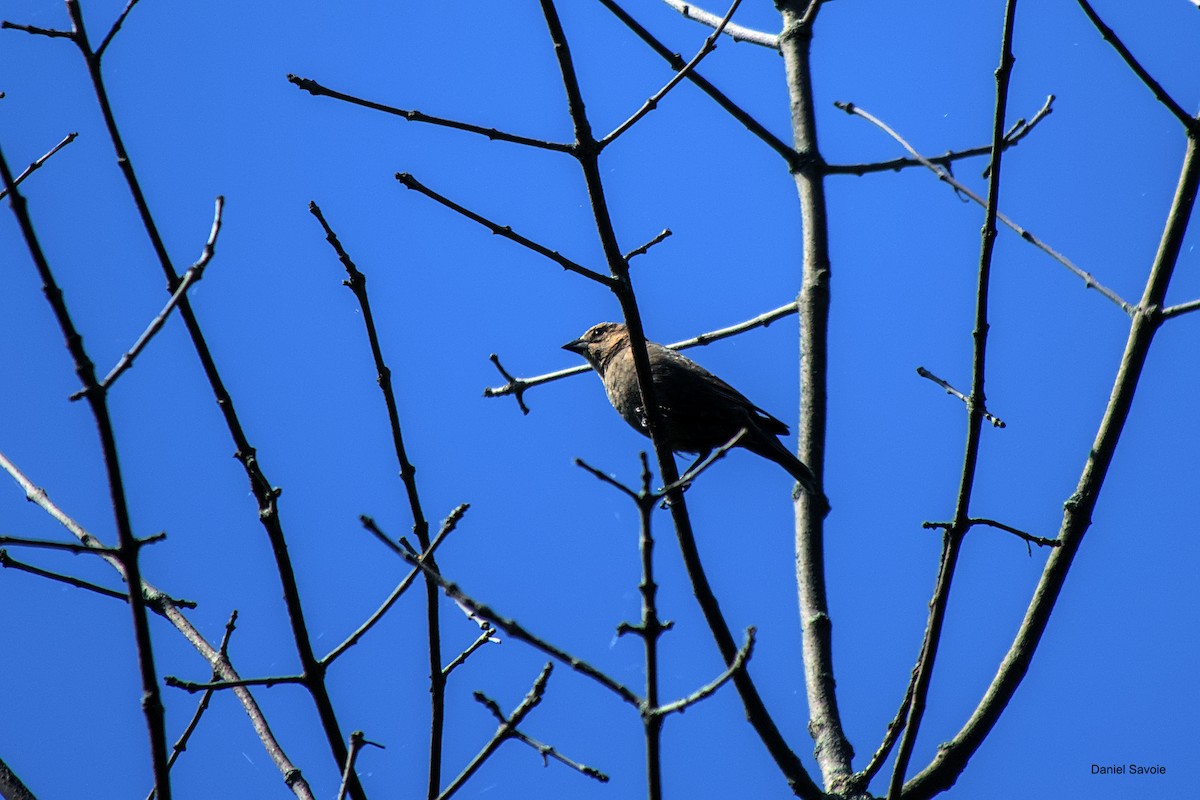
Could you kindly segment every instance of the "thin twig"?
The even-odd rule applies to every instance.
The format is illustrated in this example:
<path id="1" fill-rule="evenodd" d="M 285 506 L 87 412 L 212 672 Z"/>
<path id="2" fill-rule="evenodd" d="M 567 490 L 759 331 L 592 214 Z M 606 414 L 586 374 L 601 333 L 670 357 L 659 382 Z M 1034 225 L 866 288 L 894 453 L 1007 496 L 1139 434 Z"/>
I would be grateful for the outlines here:
<path id="1" fill-rule="evenodd" d="M 127 5 L 115 21 L 100 45 L 96 49 L 95 56 L 98 61 L 101 58 L 109 45 L 120 29 L 129 14 L 139 0 L 128 0 Z"/>
<path id="2" fill-rule="evenodd" d="M 39 35 L 51 38 L 62 38 L 75 39 L 75 32 L 57 29 L 49 29 L 36 26 L 14 23 L 6 20 L 0 23 L 0 29 L 8 29 L 22 31 L 34 35 Z"/>
<path id="3" fill-rule="evenodd" d="M 491 738 L 455 779 L 437 796 L 437 800 L 449 800 L 498 748 L 506 740 L 512 737 L 512 732 L 541 701 L 553 666 L 552 662 L 548 662 L 542 670 L 530 690 L 517 707 L 507 718 L 501 714 L 501 723 Z M 477 701 L 496 709 L 494 702 L 480 692 L 474 694 Z"/>
<path id="4" fill-rule="evenodd" d="M 67 135 L 46 153 L 31 163 L 18 175 L 14 179 L 13 183 L 18 186 L 28 177 L 45 163 L 50 158 L 67 145 L 74 141 L 78 137 L 78 132 L 72 132 Z M 4 198 L 8 192 L 7 188 L 0 187 L 0 199 Z"/>
<path id="5" fill-rule="evenodd" d="M 917 670 L 915 665 L 910 674 L 910 680 L 904 697 L 896 714 L 888 725 L 881 743 L 865 767 L 853 777 L 858 787 L 867 787 L 882 766 L 904 727 L 917 676 Z"/>
<path id="6" fill-rule="evenodd" d="M 1085 288 L 1093 288 L 1128 314 L 1133 312 L 1134 306 L 1123 299 L 1117 293 L 1098 282 L 1093 275 L 1085 271 L 1030 232 L 1019 225 L 1006 215 L 998 211 L 997 218 L 1022 238 L 1041 250 L 1085 282 Z M 894 139 L 928 169 L 932 171 L 942 181 L 981 206 L 986 207 L 986 201 L 976 193 L 957 180 L 946 170 L 938 166 L 915 150 L 912 146 L 890 127 L 855 104 L 838 101 L 834 105 L 849 114 L 858 116 L 874 124 Z"/>
<path id="7" fill-rule="evenodd" d="M 463 216 L 487 228 L 494 234 L 515 242 L 555 262 L 565 269 L 584 276 L 605 285 L 611 285 L 613 279 L 574 262 L 557 252 L 515 232 L 508 226 L 501 225 L 468 209 L 425 186 L 409 173 L 396 173 L 395 179 L 407 188 L 418 192 Z"/>
<path id="8" fill-rule="evenodd" d="M 742 26 L 728 21 L 722 32 L 736 42 L 747 42 L 775 50 L 779 50 L 779 41 L 776 35 Z M 663 0 L 664 3 L 680 13 L 684 17 L 714 28 L 722 22 L 722 18 L 713 13 L 700 8 L 691 3 L 680 0 Z"/>
<path id="9" fill-rule="evenodd" d="M 210 689 L 204 692 L 191 719 L 173 746 L 169 759 L 168 767 L 172 767 L 187 747 L 188 742 L 198 726 L 204 714 L 209 707 L 214 691 Z M 235 609 L 226 623 L 224 635 L 218 647 L 218 653 L 222 659 L 227 659 L 229 643 L 236 624 L 238 613 Z M 213 669 L 213 680 L 221 677 L 218 669 L 214 664 Z M 156 791 L 152 788 L 146 800 L 153 800 L 156 796 Z"/>
<path id="10" fill-rule="evenodd" d="M 969 399 L 961 392 L 944 380 L 932 373 L 922 366 L 918 366 L 917 371 L 918 375 L 931 381 L 943 388 L 947 393 L 957 398 L 965 404 L 969 404 Z M 997 428 L 1005 428 L 1007 423 L 984 409 L 983 412 L 984 419 Z"/>
<path id="11" fill-rule="evenodd" d="M 214 218 L 210 233 L 199 258 L 186 271 L 166 304 L 132 346 L 118 361 L 98 386 L 101 391 L 106 391 L 122 373 L 132 367 L 136 358 L 163 326 L 171 313 L 181 301 L 190 287 L 199 282 L 203 276 L 204 271 L 214 255 L 216 240 L 221 228 L 224 196 L 217 196 L 215 203 Z M 70 400 L 78 400 L 85 395 L 84 389 L 70 396 Z"/>
<path id="12" fill-rule="evenodd" d="M 48 579 L 86 590 L 108 597 L 128 602 L 129 598 L 128 593 L 113 590 L 76 578 L 45 570 L 16 560 L 9 556 L 5 550 L 0 550 L 0 567 L 14 569 Z"/>
<path id="13" fill-rule="evenodd" d="M 771 132 L 761 123 L 696 71 L 693 71 L 686 77 L 728 113 L 785 160 L 789 167 L 794 168 L 798 166 L 797 154 L 794 149 L 780 138 Z M 629 14 L 614 0 L 598 0 L 606 8 L 644 42 L 673 69 L 678 71 L 685 65 L 681 57 L 655 37 Z"/>
<path id="14" fill-rule="evenodd" d="M 738 445 L 748 432 L 747 428 L 742 428 L 728 441 L 703 458 L 696 461 L 681 475 L 677 484 L 665 487 L 655 494 L 656 497 L 665 497 L 677 488 L 686 488 L 701 474 L 723 457 L 732 449 Z"/>
<path id="15" fill-rule="evenodd" d="M 495 635 L 495 630 L 491 623 L 484 620 L 481 626 L 481 632 L 474 641 L 442 669 L 443 676 L 448 676 L 455 669 L 460 666 L 475 652 L 488 643 L 496 643 L 500 641 Z"/>
<path id="16" fill-rule="evenodd" d="M 409 587 L 419 572 L 415 567 L 408 573 L 381 604 L 353 633 L 321 659 L 320 663 L 327 667 L 357 642 L 381 620 L 386 613 Z M 423 560 L 427 560 L 455 528 L 465 511 L 469 508 L 469 504 L 462 504 L 455 508 L 443 523 L 441 529 L 431 542 L 427 551 L 419 557 Z M 395 548 L 395 544 L 375 526 L 373 520 L 366 516 L 363 522 L 365 528 L 374 534 L 391 548 Z M 395 552 L 400 553 L 398 547 Z"/>
<path id="17" fill-rule="evenodd" d="M 704 42 L 695 56 L 673 75 L 663 87 L 653 95 L 632 115 L 611 132 L 598 141 L 598 146 L 602 149 L 613 142 L 651 111 L 657 108 L 658 103 L 685 78 L 694 71 L 701 61 L 716 48 L 716 42 L 741 3 L 741 0 L 734 0 L 729 9 L 715 27 L 714 31 Z"/>
<path id="18" fill-rule="evenodd" d="M 626 262 L 639 255 L 645 254 L 650 248 L 660 243 L 664 240 L 672 235 L 671 229 L 665 229 L 649 241 L 637 248 L 625 254 L 624 258 Z"/>
<path id="19" fill-rule="evenodd" d="M 184 690 L 189 693 L 211 690 L 221 690 L 254 686 L 272 687 L 277 685 L 294 684 L 306 685 L 309 679 L 302 675 L 273 676 L 258 678 L 197 682 L 183 681 L 173 676 L 164 676 L 164 683 L 168 686 Z"/>
<path id="20" fill-rule="evenodd" d="M 498 140 L 536 148 L 561 152 L 570 152 L 572 145 L 522 136 L 495 129 L 426 114 L 416 110 L 408 110 L 379 103 L 343 93 L 326 87 L 313 80 L 289 73 L 287 80 L 299 88 L 315 96 L 324 96 L 401 117 L 410 122 L 425 123 L 481 135 L 491 140 Z"/>
<path id="21" fill-rule="evenodd" d="M 691 706 L 710 696 L 731 680 L 736 673 L 744 669 L 752 655 L 756 631 L 753 626 L 746 629 L 746 638 L 736 657 L 717 678 L 689 695 L 673 702 L 653 708 L 651 713 L 662 716 L 674 713 L 681 713 Z"/>
<path id="22" fill-rule="evenodd" d="M 418 566 L 438 584 L 446 595 L 468 609 L 474 614 L 489 621 L 510 636 L 526 643 L 554 658 L 603 686 L 634 707 L 640 707 L 641 699 L 631 690 L 587 662 L 572 655 L 530 632 L 515 620 L 501 616 L 497 611 L 465 594 L 458 585 L 448 580 L 409 554 L 405 554 L 405 559 L 411 564 Z"/>
<path id="23" fill-rule="evenodd" d="M 9 545 L 58 550 L 78 554 L 87 553 L 112 556 L 120 552 L 115 548 L 103 547 L 85 544 L 11 536 L 0 536 L 0 546 Z"/>
<path id="24" fill-rule="evenodd" d="M 1169 319 L 1177 316 L 1195 311 L 1200 309 L 1200 299 L 1168 307 L 1162 310 L 1161 315 L 1163 320 Z"/>
<path id="25" fill-rule="evenodd" d="M 902 157 L 886 161 L 855 164 L 828 164 L 825 168 L 826 174 L 847 174 L 860 176 L 870 173 L 901 170 L 909 167 L 925 166 L 924 162 L 914 157 Z M 1051 93 L 1040 109 L 1028 121 L 1019 120 L 1005 136 L 1004 143 L 1005 150 L 1010 149 L 1031 133 L 1035 127 L 1053 111 L 1052 105 L 1056 97 Z M 991 144 L 957 151 L 949 151 L 940 156 L 927 157 L 927 162 L 943 167 L 949 167 L 954 161 L 991 154 Z M 991 165 L 983 171 L 983 177 L 987 178 Z"/>

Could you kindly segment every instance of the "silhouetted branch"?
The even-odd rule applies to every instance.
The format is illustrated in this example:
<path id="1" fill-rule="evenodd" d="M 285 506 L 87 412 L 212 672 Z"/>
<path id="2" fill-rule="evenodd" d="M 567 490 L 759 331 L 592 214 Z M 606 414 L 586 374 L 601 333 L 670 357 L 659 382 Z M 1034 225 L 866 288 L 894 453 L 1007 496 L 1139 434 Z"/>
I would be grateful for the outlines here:
<path id="1" fill-rule="evenodd" d="M 413 530 L 424 553 L 423 559 L 436 571 L 437 566 L 432 549 L 428 522 L 423 511 L 415 476 L 416 471 L 409 458 L 403 436 L 390 370 L 384 359 L 366 286 L 366 277 L 355 265 L 315 202 L 310 202 L 309 209 L 325 231 L 327 240 L 334 249 L 348 276 L 344 283 L 353 293 L 359 304 L 376 372 L 376 379 L 384 400 L 395 456 L 413 520 Z M 427 653 L 430 672 L 431 726 L 428 783 L 428 796 L 433 797 L 441 783 L 441 771 L 445 710 L 444 694 L 445 680 L 442 670 L 440 618 L 437 588 L 428 578 L 425 582 L 426 593 Z M 447 521 L 451 530 L 464 508 Z"/>
<path id="2" fill-rule="evenodd" d="M 344 800 L 350 783 L 350 777 L 354 772 L 354 768 L 358 753 L 364 746 L 369 745 L 384 749 L 383 745 L 372 741 L 366 740 L 363 731 L 357 730 L 352 732 L 349 738 L 348 755 L 346 764 L 342 774 L 342 778 L 337 796 L 338 800 Z"/>
<path id="3" fill-rule="evenodd" d="M 657 92 L 653 95 L 632 115 L 610 133 L 599 140 L 597 144 L 602 149 L 613 142 L 651 111 L 657 108 L 658 103 L 696 68 L 703 59 L 716 48 L 716 41 L 724 30 L 740 4 L 742 0 L 733 0 L 732 5 L 715 27 L 714 31 L 704 42 L 696 55 L 673 75 L 671 79 Z"/>
<path id="4" fill-rule="evenodd" d="M 448 580 L 408 553 L 403 556 L 409 563 L 418 566 L 438 584 L 446 595 L 478 616 L 489 621 L 514 639 L 520 640 L 558 660 L 572 669 L 593 680 L 611 691 L 624 701 L 636 707 L 640 707 L 641 700 L 634 692 L 587 662 L 570 654 L 527 630 L 515 620 L 501 616 L 497 611 L 465 594 L 458 585 Z"/>
<path id="5" fill-rule="evenodd" d="M 127 593 L 113 590 L 76 578 L 49 571 L 15 560 L 4 550 L 0 550 L 0 568 L 10 568 L 27 573 L 89 591 L 108 597 L 128 602 L 129 598 Z"/>
<path id="6" fill-rule="evenodd" d="M 1192 138 L 1200 137 L 1200 121 L 1193 117 L 1177 102 L 1170 96 L 1158 81 L 1154 79 L 1133 55 L 1110 27 L 1103 22 L 1087 0 L 1077 0 L 1080 7 L 1105 40 L 1113 47 L 1133 72 L 1151 91 L 1157 100 L 1167 108 L 1184 126 Z"/>
<path id="7" fill-rule="evenodd" d="M 34 231 L 24 198 L 17 187 L 4 157 L 0 153 L 0 180 L 9 192 L 9 201 L 26 246 L 42 283 L 43 292 L 61 331 L 77 375 L 88 394 L 89 404 L 97 430 L 117 531 L 119 555 L 129 587 L 129 603 L 142 691 L 142 710 L 146 720 L 155 781 L 163 800 L 171 800 L 165 738 L 164 714 L 146 611 L 146 602 L 141 592 L 141 578 L 138 554 L 140 548 L 132 527 L 120 464 L 117 456 L 116 439 L 104 392 L 91 391 L 96 385 L 95 367 L 84 347 L 82 338 L 70 316 L 65 300 Z M 82 19 L 76 4 L 68 0 L 68 9 L 75 29 L 82 36 Z"/>
<path id="8" fill-rule="evenodd" d="M 218 196 L 215 202 L 214 220 L 207 240 L 203 248 L 201 256 L 186 271 L 166 304 L 132 346 L 121 358 L 99 385 L 99 390 L 107 390 L 123 372 L 132 367 L 135 359 L 164 325 L 171 312 L 183 298 L 188 289 L 202 278 L 204 270 L 214 255 L 216 240 L 221 228 L 224 197 Z M 81 399 L 85 392 L 81 390 L 70 396 L 71 400 Z"/>
<path id="9" fill-rule="evenodd" d="M 173 688 L 177 688 L 193 694 L 202 691 L 222 690 L 255 686 L 273 687 L 277 685 L 294 684 L 307 685 L 308 679 L 302 675 L 271 676 L 259 678 L 227 680 L 202 682 L 183 681 L 169 675 L 164 678 L 164 683 Z"/>
<path id="10" fill-rule="evenodd" d="M 746 638 L 736 657 L 717 678 L 684 698 L 653 708 L 651 713 L 662 716 L 674 713 L 681 713 L 691 706 L 712 695 L 725 684 L 730 681 L 737 672 L 742 671 L 752 655 L 756 631 L 754 626 L 746 629 Z"/>
<path id="11" fill-rule="evenodd" d="M 128 0 L 127 5 L 115 21 L 100 45 L 95 52 L 95 56 L 97 60 L 101 58 L 109 45 L 121 28 L 125 20 L 139 0 Z"/>
<path id="12" fill-rule="evenodd" d="M 484 136 L 491 140 L 498 140 L 531 147 L 561 152 L 569 152 L 572 145 L 517 135 L 496 129 L 426 114 L 417 110 L 408 110 L 383 104 L 342 93 L 324 86 L 313 80 L 289 73 L 287 80 L 299 88 L 315 96 L 324 96 L 401 117 L 410 122 L 424 123 L 459 130 Z"/>
<path id="13" fill-rule="evenodd" d="M 515 232 L 508 226 L 503 226 L 460 205 L 427 187 L 408 173 L 396 173 L 395 179 L 407 188 L 418 192 L 463 216 L 487 228 L 494 234 L 515 242 L 553 261 L 569 271 L 582 275 L 605 285 L 611 285 L 612 281 L 609 277 L 596 272 L 569 259 L 557 252 Z"/>
<path id="14" fill-rule="evenodd" d="M 363 637 L 378 622 L 408 588 L 419 572 L 415 567 L 408 573 L 374 613 L 345 640 L 320 660 L 321 664 L 327 667 Z M 462 504 L 453 510 L 443 523 L 438 533 L 431 542 L 425 554 L 418 556 L 424 561 L 429 559 L 445 539 L 456 527 L 458 522 L 469 507 L 469 504 Z M 371 518 L 363 516 L 362 520 L 364 527 L 382 541 L 399 555 L 402 553 L 390 539 L 380 531 Z"/>
<path id="15" fill-rule="evenodd" d="M 14 178 L 13 183 L 18 186 L 28 177 L 45 163 L 50 158 L 67 145 L 74 141 L 78 137 L 78 132 L 71 132 L 46 153 L 34 161 L 28 166 L 18 175 Z M 0 199 L 4 198 L 8 192 L 7 188 L 0 188 Z"/>
<path id="16" fill-rule="evenodd" d="M 793 168 L 798 165 L 797 156 L 792 147 L 775 135 L 710 82 L 693 70 L 686 77 L 712 99 L 723 109 L 779 155 Z M 673 70 L 680 71 L 685 65 L 681 57 L 655 37 L 622 8 L 615 0 L 599 0 L 600 3 L 612 13 L 659 56 L 666 61 Z"/>
<path id="17" fill-rule="evenodd" d="M 985 518 L 971 518 L 966 521 L 968 528 L 980 525 L 991 527 L 1010 533 L 1026 541 L 1027 545 L 1031 543 L 1036 544 L 1040 547 L 1057 547 L 1061 545 L 1060 541 L 1056 539 L 1037 536 L 997 521 Z M 953 527 L 953 523 L 943 522 L 933 522 L 927 521 L 922 523 L 922 527 L 926 529 L 943 529 L 948 530 Z"/>
<path id="18" fill-rule="evenodd" d="M 499 711 L 498 706 L 481 692 L 474 692 L 475 699 L 485 705 L 500 717 L 500 725 L 491 738 L 455 779 L 437 796 L 437 800 L 449 800 L 498 748 L 506 740 L 512 737 L 512 732 L 537 705 L 541 702 L 553 665 L 548 662 L 535 681 L 531 689 L 510 716 L 504 717 Z"/>

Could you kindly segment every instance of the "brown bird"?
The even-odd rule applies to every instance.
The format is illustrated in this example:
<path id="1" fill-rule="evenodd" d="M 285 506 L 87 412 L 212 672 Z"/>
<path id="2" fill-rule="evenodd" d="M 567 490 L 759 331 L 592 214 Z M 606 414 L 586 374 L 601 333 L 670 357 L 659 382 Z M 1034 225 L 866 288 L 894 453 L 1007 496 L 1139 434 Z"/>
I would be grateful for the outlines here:
<path id="1" fill-rule="evenodd" d="M 674 452 L 699 453 L 702 458 L 731 439 L 744 427 L 747 432 L 737 445 L 780 465 L 812 496 L 829 508 L 811 470 L 783 445 L 778 437 L 789 432 L 787 425 L 754 404 L 730 385 L 678 352 L 648 340 L 647 347 L 655 395 L 666 429 L 667 443 Z M 629 336 L 625 324 L 602 322 L 588 329 L 582 336 L 562 346 L 584 357 L 603 381 L 609 401 L 629 424 L 644 435 L 649 435 L 645 410 L 638 387 Z"/>

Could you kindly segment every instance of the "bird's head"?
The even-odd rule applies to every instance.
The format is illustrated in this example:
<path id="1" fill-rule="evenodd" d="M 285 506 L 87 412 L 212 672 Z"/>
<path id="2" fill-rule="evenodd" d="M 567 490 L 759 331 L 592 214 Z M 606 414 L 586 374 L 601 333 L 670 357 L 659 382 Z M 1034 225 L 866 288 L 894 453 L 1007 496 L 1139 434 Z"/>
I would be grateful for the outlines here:
<path id="1" fill-rule="evenodd" d="M 591 327 L 578 338 L 563 345 L 562 348 L 583 356 L 595 370 L 603 374 L 605 364 L 618 350 L 628 344 L 628 333 L 625 325 L 612 322 L 602 322 Z"/>

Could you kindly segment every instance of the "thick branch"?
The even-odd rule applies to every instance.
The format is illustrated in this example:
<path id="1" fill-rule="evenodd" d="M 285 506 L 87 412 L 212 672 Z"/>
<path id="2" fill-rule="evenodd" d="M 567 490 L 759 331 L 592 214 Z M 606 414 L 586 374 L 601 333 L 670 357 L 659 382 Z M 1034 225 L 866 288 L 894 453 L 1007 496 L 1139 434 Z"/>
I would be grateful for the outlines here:
<path id="1" fill-rule="evenodd" d="M 990 731 L 1022 681 L 1046 627 L 1069 570 L 1089 527 L 1104 481 L 1132 405 L 1134 395 L 1161 317 L 1153 311 L 1162 305 L 1179 256 L 1200 183 L 1200 143 L 1193 137 L 1188 143 L 1177 187 L 1158 249 L 1137 311 L 1133 316 L 1129 335 L 1111 394 L 1094 441 L 1088 453 L 1077 487 L 1066 503 L 1058 539 L 1062 545 L 1051 552 L 1019 630 L 980 703 L 959 732 L 940 747 L 931 764 L 904 785 L 903 800 L 926 800 L 951 786 Z"/>

